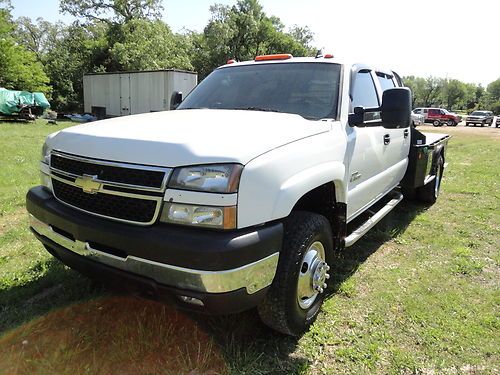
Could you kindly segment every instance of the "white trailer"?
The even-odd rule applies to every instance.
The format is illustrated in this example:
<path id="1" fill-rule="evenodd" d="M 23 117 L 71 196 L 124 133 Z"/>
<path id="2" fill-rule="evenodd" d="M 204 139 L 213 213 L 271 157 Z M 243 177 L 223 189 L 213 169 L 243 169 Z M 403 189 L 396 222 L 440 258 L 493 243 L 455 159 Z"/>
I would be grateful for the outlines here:
<path id="1" fill-rule="evenodd" d="M 97 73 L 87 74 L 83 76 L 84 94 L 84 108 L 85 112 L 94 114 L 101 118 L 106 117 L 112 117 L 143 113 L 170 110 L 170 97 L 174 91 L 182 92 L 185 97 L 197 84 L 197 74 L 193 72 L 174 70 L 157 70 L 155 71 L 121 72 L 111 73 Z"/>

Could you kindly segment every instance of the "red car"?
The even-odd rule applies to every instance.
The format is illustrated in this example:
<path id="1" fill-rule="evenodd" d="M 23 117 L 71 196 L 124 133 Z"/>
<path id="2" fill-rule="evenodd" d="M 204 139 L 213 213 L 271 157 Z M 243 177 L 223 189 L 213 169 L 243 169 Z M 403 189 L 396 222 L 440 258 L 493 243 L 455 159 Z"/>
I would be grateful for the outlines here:
<path id="1" fill-rule="evenodd" d="M 450 112 L 445 109 L 439 108 L 418 108 L 413 111 L 415 112 L 424 115 L 425 121 L 431 123 L 435 126 L 441 126 L 446 123 L 449 126 L 455 126 L 462 120 L 461 116 Z"/>

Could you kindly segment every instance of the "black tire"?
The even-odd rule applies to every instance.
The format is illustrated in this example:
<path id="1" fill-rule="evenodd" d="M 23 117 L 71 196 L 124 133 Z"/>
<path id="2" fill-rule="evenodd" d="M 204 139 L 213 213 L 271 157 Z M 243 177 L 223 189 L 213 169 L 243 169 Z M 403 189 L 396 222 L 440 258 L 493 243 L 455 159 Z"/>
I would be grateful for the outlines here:
<path id="1" fill-rule="evenodd" d="M 466 126 L 469 126 L 471 124 L 467 123 L 466 122 Z"/>
<path id="2" fill-rule="evenodd" d="M 441 122 L 438 120 L 434 120 L 433 122 L 433 126 L 436 127 L 441 126 Z"/>
<path id="3" fill-rule="evenodd" d="M 401 191 L 405 199 L 410 200 L 408 201 L 413 201 L 417 200 L 417 189 L 415 188 L 402 187 L 401 190 L 403 191 Z"/>
<path id="4" fill-rule="evenodd" d="M 291 336 L 298 336 L 304 333 L 316 319 L 325 296 L 326 287 L 322 292 L 318 292 L 308 308 L 304 308 L 299 305 L 298 290 L 299 274 L 303 275 L 305 264 L 304 259 L 312 247 L 319 242 L 323 245 L 326 264 L 332 264 L 333 258 L 333 243 L 331 226 L 328 220 L 322 215 L 303 211 L 297 211 L 291 213 L 285 224 L 283 248 L 280 254 L 276 275 L 268 292 L 258 307 L 259 314 L 263 322 L 272 329 Z M 328 279 L 321 282 L 328 282 Z"/>
<path id="5" fill-rule="evenodd" d="M 455 121 L 450 119 L 450 120 L 447 121 L 447 125 L 450 126 L 456 126 L 456 125 Z"/>
<path id="6" fill-rule="evenodd" d="M 439 195 L 443 173 L 444 165 L 444 160 L 442 156 L 443 155 L 439 155 L 434 168 L 433 174 L 435 177 L 434 179 L 425 185 L 417 189 L 417 195 L 418 201 L 428 204 L 434 204 L 436 201 Z"/>

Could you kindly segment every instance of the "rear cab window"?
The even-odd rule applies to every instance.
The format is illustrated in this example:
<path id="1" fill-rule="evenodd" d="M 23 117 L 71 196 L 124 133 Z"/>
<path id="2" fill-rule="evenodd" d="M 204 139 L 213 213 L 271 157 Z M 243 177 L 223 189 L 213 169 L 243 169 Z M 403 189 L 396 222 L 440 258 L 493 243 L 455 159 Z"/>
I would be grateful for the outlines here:
<path id="1" fill-rule="evenodd" d="M 394 83 L 393 76 L 385 73 L 377 72 L 376 75 L 378 79 L 382 91 L 396 87 L 396 84 Z"/>

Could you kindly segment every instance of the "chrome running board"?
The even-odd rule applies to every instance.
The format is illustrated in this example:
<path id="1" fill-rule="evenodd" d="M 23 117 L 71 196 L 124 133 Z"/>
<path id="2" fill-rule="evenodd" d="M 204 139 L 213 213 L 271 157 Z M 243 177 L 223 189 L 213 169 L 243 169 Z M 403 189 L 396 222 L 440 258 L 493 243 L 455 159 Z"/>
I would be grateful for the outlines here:
<path id="1" fill-rule="evenodd" d="M 390 212 L 400 203 L 403 198 L 402 194 L 398 192 L 393 192 L 394 197 L 384 206 L 348 236 L 345 239 L 345 247 L 350 247 L 356 242 L 364 235 L 384 217 Z"/>

